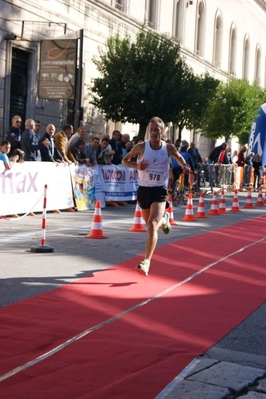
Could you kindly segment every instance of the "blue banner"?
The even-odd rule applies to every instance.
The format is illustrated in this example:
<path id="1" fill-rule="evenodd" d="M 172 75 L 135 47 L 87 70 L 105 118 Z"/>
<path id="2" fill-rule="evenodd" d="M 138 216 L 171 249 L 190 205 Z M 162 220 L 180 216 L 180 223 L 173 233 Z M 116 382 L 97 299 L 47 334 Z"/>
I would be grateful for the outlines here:
<path id="1" fill-rule="evenodd" d="M 248 145 L 249 152 L 253 152 L 255 154 L 259 154 L 261 157 L 263 166 L 266 165 L 266 103 L 265 103 L 263 104 L 262 104 L 259 110 L 259 115 L 253 123 L 250 131 Z"/>

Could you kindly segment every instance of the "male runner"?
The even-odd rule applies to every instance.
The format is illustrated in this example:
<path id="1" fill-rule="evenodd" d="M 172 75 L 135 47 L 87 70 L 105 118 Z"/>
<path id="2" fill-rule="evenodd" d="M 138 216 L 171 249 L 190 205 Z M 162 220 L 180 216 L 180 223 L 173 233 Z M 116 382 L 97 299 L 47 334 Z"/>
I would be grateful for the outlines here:
<path id="1" fill-rule="evenodd" d="M 137 200 L 142 210 L 142 214 L 148 229 L 145 251 L 145 259 L 135 268 L 141 275 L 148 276 L 150 266 L 150 262 L 158 240 L 158 230 L 162 225 L 163 232 L 167 234 L 170 230 L 169 215 L 165 211 L 167 199 L 167 186 L 169 175 L 169 157 L 171 156 L 175 158 L 181 166 L 184 173 L 189 173 L 189 169 L 183 157 L 179 153 L 173 144 L 166 143 L 161 139 L 164 132 L 164 122 L 158 117 L 153 117 L 150 122 L 148 127 L 149 129 L 150 139 L 135 145 L 131 151 L 122 159 L 122 164 L 128 167 L 138 169 L 139 185 L 137 192 Z M 137 163 L 131 160 L 132 158 L 137 156 Z"/>

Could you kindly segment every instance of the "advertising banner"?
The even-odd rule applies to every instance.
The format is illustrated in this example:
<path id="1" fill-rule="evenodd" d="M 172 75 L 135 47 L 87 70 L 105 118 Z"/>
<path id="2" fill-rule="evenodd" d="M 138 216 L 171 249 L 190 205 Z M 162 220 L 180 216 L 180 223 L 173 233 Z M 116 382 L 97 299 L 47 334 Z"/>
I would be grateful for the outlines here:
<path id="1" fill-rule="evenodd" d="M 20 214 L 32 212 L 39 212 L 43 210 L 43 201 L 44 187 L 47 183 L 47 210 L 64 209 L 73 207 L 73 194 L 69 167 L 50 162 L 31 162 L 17 163 L 9 170 L 3 171 L 3 162 L 0 160 L 0 216 L 15 214 Z"/>
<path id="2" fill-rule="evenodd" d="M 105 201 L 123 201 L 136 200 L 136 193 L 138 186 L 138 173 L 136 169 L 127 168 L 122 165 L 112 165 L 114 164 L 100 167 L 98 166 L 99 170 L 99 174 L 103 191 L 105 196 Z"/>
<path id="3" fill-rule="evenodd" d="M 262 158 L 262 162 L 263 166 L 266 165 L 266 103 L 265 103 L 260 107 L 259 111 L 259 115 L 253 123 L 250 131 L 248 145 L 249 152 L 253 152 L 255 154 L 259 154 Z"/>
<path id="4" fill-rule="evenodd" d="M 56 39 L 52 40 L 43 40 L 40 44 L 40 67 L 38 91 L 38 97 L 41 99 L 74 99 L 75 93 L 75 79 L 77 59 L 77 39 Z"/>

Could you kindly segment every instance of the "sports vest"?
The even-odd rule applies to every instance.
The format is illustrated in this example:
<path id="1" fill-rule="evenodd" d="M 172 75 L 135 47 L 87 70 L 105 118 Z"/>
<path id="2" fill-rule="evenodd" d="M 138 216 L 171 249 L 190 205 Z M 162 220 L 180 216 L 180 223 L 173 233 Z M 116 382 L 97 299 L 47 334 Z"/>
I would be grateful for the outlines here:
<path id="1" fill-rule="evenodd" d="M 145 143 L 145 147 L 143 156 L 138 160 L 138 164 L 144 160 L 147 164 L 146 170 L 138 170 L 139 184 L 140 186 L 151 187 L 158 187 L 162 186 L 167 187 L 169 176 L 169 159 L 166 142 L 162 141 L 162 145 L 160 149 L 154 151 L 150 146 L 150 141 L 146 139 Z"/>

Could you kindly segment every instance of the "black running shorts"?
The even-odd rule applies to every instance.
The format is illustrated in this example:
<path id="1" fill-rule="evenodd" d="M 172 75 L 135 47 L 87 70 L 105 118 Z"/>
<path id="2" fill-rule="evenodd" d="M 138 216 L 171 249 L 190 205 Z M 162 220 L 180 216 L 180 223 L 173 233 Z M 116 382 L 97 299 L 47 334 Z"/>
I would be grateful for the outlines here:
<path id="1" fill-rule="evenodd" d="M 139 186 L 137 190 L 137 200 L 139 204 L 142 209 L 149 209 L 152 203 L 159 202 L 167 202 L 167 198 L 168 194 L 167 190 L 164 186 L 156 187 L 151 187 Z"/>

